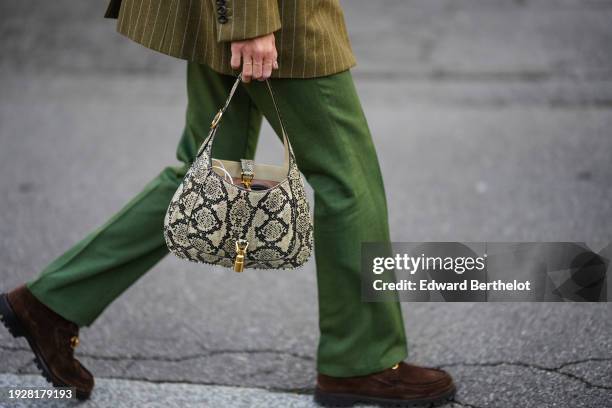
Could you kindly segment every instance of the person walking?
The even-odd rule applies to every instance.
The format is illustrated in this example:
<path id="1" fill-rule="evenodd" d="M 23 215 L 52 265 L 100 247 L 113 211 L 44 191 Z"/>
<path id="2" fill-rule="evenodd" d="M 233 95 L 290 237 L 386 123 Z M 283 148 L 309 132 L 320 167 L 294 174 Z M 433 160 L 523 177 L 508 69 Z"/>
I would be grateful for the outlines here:
<path id="1" fill-rule="evenodd" d="M 79 328 L 91 325 L 105 308 L 168 253 L 163 234 L 163 219 L 170 200 L 197 155 L 197 151 L 238 72 L 242 74 L 243 82 L 227 112 L 213 147 L 213 156 L 230 160 L 253 159 L 263 116 L 267 119 L 280 137 L 280 127 L 263 81 L 271 78 L 300 170 L 314 191 L 314 234 L 318 292 L 320 337 L 317 352 L 315 400 L 322 405 L 351 405 L 360 402 L 397 405 L 432 404 L 452 398 L 456 388 L 450 375 L 442 370 L 406 364 L 407 344 L 399 302 L 361 302 L 360 246 L 363 241 L 389 241 L 388 212 L 382 175 L 373 141 L 350 72 L 355 63 L 339 0 L 111 0 L 105 16 L 117 19 L 117 31 L 149 48 L 187 61 L 187 104 L 186 123 L 175 154 L 182 165 L 166 167 L 114 216 L 44 268 L 36 278 L 0 297 L 0 317 L 14 336 L 25 336 L 45 377 L 56 386 L 75 386 L 78 398 L 89 398 L 94 385 L 94 377 L 74 356 Z"/>

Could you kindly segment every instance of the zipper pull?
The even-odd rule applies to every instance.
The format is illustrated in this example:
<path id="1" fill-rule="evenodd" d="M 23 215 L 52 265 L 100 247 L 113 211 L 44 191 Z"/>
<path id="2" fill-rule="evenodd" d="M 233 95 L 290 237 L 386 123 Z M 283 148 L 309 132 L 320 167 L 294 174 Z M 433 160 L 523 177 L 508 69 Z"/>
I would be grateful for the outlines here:
<path id="1" fill-rule="evenodd" d="M 248 246 L 248 241 L 242 239 L 236 240 L 236 255 L 234 263 L 234 272 L 242 272 L 244 269 L 246 250 Z"/>

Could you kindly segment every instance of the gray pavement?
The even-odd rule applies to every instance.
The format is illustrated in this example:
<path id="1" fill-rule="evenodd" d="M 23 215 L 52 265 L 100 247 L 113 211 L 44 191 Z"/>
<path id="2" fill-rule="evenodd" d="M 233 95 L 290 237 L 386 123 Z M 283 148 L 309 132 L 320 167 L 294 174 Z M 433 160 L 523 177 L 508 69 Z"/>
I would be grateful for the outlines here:
<path id="1" fill-rule="evenodd" d="M 469 0 L 373 1 L 353 0 L 343 2 L 358 63 L 354 75 L 378 150 L 387 188 L 393 239 L 399 241 L 585 241 L 597 249 L 612 240 L 612 1 L 544 0 L 499 1 Z M 105 2 L 36 1 L 0 2 L 0 258 L 0 288 L 10 288 L 32 277 L 47 263 L 109 217 L 166 165 L 176 164 L 174 153 L 183 124 L 185 100 L 184 63 L 142 48 L 113 32 L 113 22 L 99 18 Z M 314 262 L 299 271 L 261 271 L 239 275 L 167 257 L 113 304 L 92 327 L 83 330 L 79 355 L 99 380 L 92 401 L 83 406 L 311 406 L 318 329 Z M 612 307 L 608 304 L 507 304 L 403 304 L 412 361 L 448 369 L 460 384 L 456 407 L 612 407 Z M 0 384 L 42 385 L 24 341 L 15 341 L 0 328 Z M 281 155 L 281 147 L 266 126 L 257 159 L 274 162 Z"/>

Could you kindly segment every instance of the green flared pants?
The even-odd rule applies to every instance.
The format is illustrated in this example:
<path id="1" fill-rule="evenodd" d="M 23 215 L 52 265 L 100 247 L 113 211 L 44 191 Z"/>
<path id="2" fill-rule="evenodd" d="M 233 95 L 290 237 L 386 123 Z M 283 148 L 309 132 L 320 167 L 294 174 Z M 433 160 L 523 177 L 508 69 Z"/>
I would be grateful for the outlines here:
<path id="1" fill-rule="evenodd" d="M 406 340 L 400 306 L 397 302 L 366 303 L 361 301 L 360 246 L 362 241 L 389 241 L 389 230 L 385 192 L 375 148 L 349 70 L 329 76 L 309 79 L 273 79 L 273 85 L 299 168 L 314 191 L 314 231 L 319 307 L 320 340 L 317 355 L 317 371 L 331 376 L 344 377 L 370 374 L 389 367 L 407 357 Z M 185 128 L 177 149 L 177 157 L 183 165 L 164 169 L 115 215 L 46 267 L 36 279 L 28 283 L 29 289 L 40 301 L 65 318 L 83 326 L 89 326 L 109 304 L 168 253 L 163 236 L 163 218 L 171 198 L 194 159 L 199 146 L 208 132 L 211 119 L 225 100 L 235 78 L 217 73 L 204 65 L 188 63 L 187 83 L 188 103 Z M 249 84 L 242 84 L 225 115 L 213 148 L 213 157 L 237 160 L 254 156 L 263 114 L 279 135 L 279 128 L 270 99 L 263 84 L 256 82 Z"/>

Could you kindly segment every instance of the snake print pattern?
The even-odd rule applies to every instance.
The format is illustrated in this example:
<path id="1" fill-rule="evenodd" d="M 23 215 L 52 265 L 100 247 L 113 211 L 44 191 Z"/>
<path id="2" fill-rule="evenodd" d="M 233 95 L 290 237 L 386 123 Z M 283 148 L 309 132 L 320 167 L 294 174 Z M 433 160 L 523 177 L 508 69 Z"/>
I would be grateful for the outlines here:
<path id="1" fill-rule="evenodd" d="M 210 157 L 215 130 L 211 131 L 201 147 L 198 156 L 171 200 L 164 221 L 164 235 L 168 248 L 177 256 L 191 261 L 232 267 L 236 255 L 235 242 L 239 239 L 248 240 L 248 246 L 245 259 L 245 267 L 257 269 L 290 269 L 300 266 L 309 259 L 313 245 L 313 230 L 309 207 L 305 194 L 303 181 L 296 164 L 292 149 L 289 143 L 289 166 L 288 177 L 272 188 L 260 191 L 250 191 L 228 182 L 212 170 Z"/>

